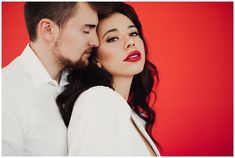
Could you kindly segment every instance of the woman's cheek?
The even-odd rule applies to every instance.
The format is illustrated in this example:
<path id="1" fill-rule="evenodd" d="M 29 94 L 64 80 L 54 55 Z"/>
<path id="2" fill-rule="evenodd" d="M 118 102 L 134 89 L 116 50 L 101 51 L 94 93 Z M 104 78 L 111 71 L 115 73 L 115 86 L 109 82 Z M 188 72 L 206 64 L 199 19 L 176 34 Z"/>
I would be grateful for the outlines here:
<path id="1" fill-rule="evenodd" d="M 112 53 L 112 49 L 111 49 L 108 47 L 101 47 L 103 48 L 99 48 L 97 52 L 98 54 L 97 55 L 97 59 L 98 57 L 99 61 L 104 62 L 108 61 L 112 58 L 114 53 Z"/>
<path id="2" fill-rule="evenodd" d="M 142 55 L 146 54 L 145 53 L 144 44 L 142 40 L 140 39 L 136 41 L 137 45 L 137 48 L 140 52 L 141 50 Z"/>

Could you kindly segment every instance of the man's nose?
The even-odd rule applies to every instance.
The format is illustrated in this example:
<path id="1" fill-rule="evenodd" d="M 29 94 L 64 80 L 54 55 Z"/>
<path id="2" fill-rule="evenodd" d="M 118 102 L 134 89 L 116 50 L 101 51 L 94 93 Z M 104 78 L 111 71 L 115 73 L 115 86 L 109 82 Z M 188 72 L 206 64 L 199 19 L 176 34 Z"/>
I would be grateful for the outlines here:
<path id="1" fill-rule="evenodd" d="M 99 45 L 99 40 L 97 34 L 98 33 L 94 33 L 91 37 L 89 41 L 89 46 L 92 47 L 98 47 Z"/>

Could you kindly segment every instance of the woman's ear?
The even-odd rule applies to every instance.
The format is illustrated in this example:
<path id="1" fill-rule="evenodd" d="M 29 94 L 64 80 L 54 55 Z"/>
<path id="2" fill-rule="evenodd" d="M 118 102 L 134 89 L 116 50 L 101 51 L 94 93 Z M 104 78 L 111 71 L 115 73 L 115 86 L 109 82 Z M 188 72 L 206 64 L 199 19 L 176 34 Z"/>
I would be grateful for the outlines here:
<path id="1" fill-rule="evenodd" d="M 57 24 L 56 24 L 52 21 L 50 19 L 44 18 L 42 19 L 41 19 L 38 25 L 38 36 L 39 36 L 48 43 L 53 42 L 56 38 L 57 37 L 59 32 L 59 28 Z"/>
<path id="2" fill-rule="evenodd" d="M 102 68 L 103 67 L 101 63 L 97 57 L 95 60 L 96 61 L 96 65 L 100 68 Z"/>

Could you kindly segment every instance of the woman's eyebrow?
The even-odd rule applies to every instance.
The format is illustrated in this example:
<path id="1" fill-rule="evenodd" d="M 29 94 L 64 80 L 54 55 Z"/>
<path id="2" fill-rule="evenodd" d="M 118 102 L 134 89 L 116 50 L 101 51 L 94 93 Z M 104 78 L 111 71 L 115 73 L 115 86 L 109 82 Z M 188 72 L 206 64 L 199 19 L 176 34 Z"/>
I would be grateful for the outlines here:
<path id="1" fill-rule="evenodd" d="M 111 32 L 115 32 L 119 30 L 115 28 L 112 29 L 108 30 L 105 34 L 104 32 L 103 39 L 105 36 L 106 35 Z M 129 24 L 128 29 L 132 28 L 136 28 L 136 26 L 134 25 L 130 25 Z"/>
<path id="2" fill-rule="evenodd" d="M 134 25 L 130 25 L 129 24 L 128 29 L 132 28 L 136 28 L 136 26 Z"/>
<path id="3" fill-rule="evenodd" d="M 103 39 L 105 36 L 106 35 L 111 32 L 115 32 L 119 30 L 115 28 L 112 29 L 108 30 L 105 34 L 104 32 Z"/>

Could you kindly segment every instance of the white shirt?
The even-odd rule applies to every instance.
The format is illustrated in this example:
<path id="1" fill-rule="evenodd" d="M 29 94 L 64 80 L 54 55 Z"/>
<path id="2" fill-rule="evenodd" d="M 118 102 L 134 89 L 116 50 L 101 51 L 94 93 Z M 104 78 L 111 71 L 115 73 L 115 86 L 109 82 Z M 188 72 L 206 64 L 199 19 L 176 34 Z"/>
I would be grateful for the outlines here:
<path id="1" fill-rule="evenodd" d="M 55 100 L 57 96 L 61 91 L 61 86 L 66 84 L 63 76 L 60 85 L 54 80 L 50 76 L 37 57 L 28 44 L 22 54 L 2 70 L 2 87 L 3 100 L 2 115 L 2 154 L 15 156 L 18 155 L 34 155 L 38 156 L 47 155 L 67 155 L 67 129 L 61 117 L 57 106 Z"/>
<path id="2" fill-rule="evenodd" d="M 121 95 L 111 89 L 107 87 L 101 86 L 95 86 L 83 92 L 78 98 L 75 103 L 72 114 L 70 122 L 68 129 L 68 154 L 74 156 L 74 155 L 93 156 L 150 156 L 149 150 L 147 148 L 143 140 L 137 131 L 130 119 L 131 117 L 137 126 L 137 127 L 147 140 L 153 149 L 156 154 L 160 156 L 160 153 L 147 133 L 144 128 L 145 123 L 138 115 L 133 112 L 127 103 Z"/>

